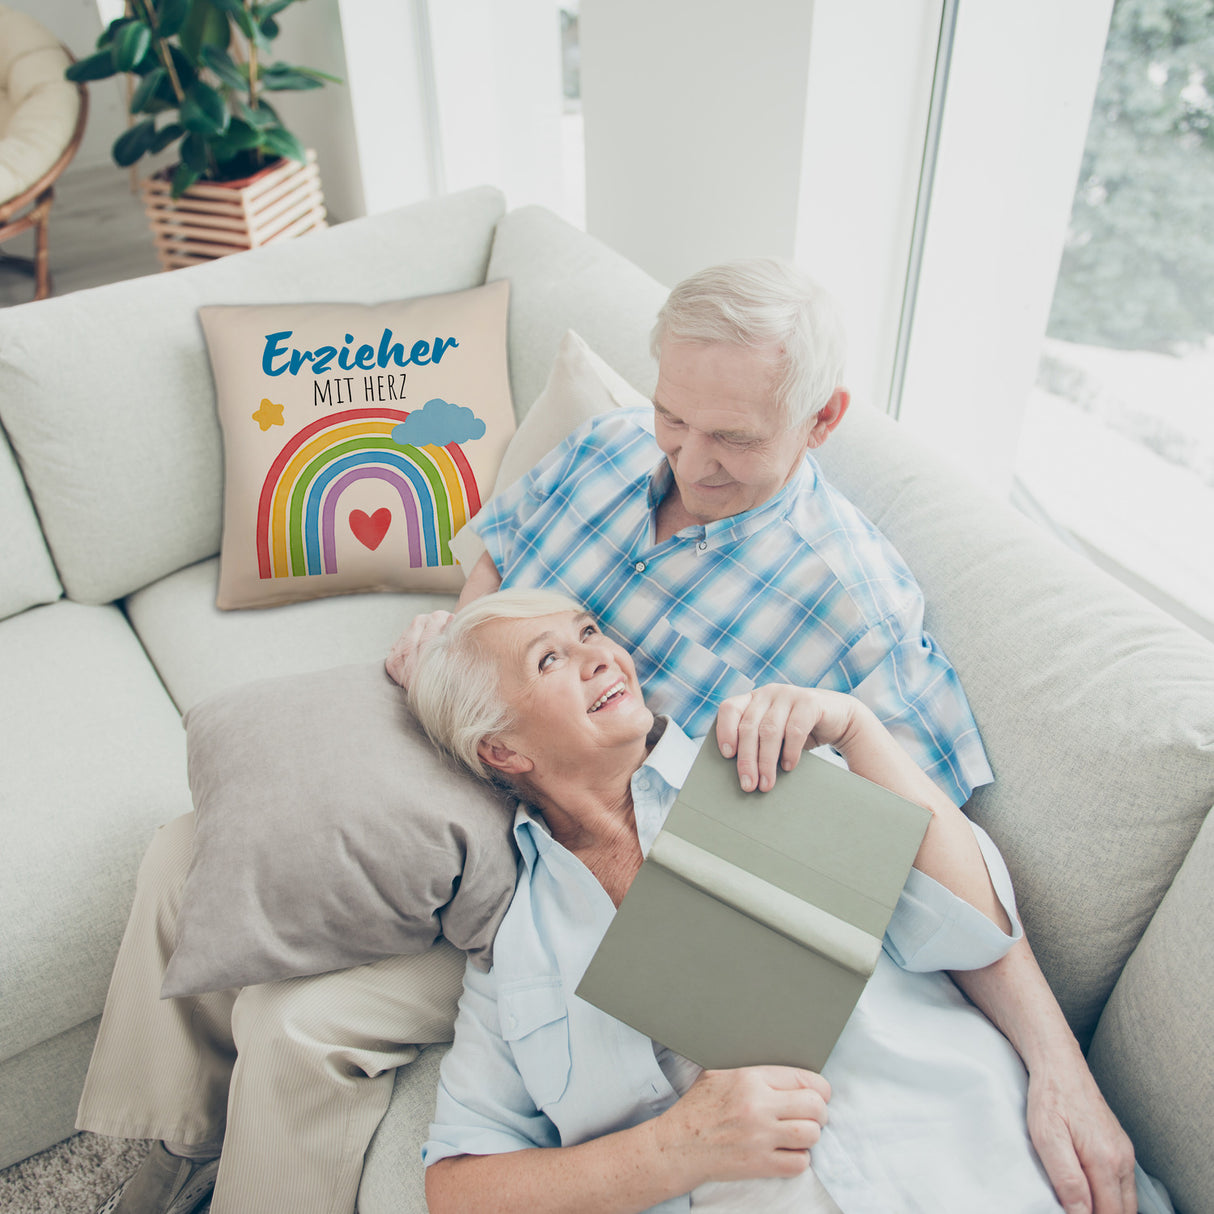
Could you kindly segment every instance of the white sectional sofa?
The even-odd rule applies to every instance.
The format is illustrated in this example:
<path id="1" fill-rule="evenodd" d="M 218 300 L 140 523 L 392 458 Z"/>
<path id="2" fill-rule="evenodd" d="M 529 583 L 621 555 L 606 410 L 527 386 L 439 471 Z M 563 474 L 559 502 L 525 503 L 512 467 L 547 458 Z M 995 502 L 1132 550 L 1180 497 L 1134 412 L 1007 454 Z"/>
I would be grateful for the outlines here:
<path id="1" fill-rule="evenodd" d="M 666 290 L 627 261 L 537 207 L 506 213 L 499 193 L 481 188 L 216 263 L 0 311 L 0 819 L 7 869 L 0 900 L 0 1167 L 68 1136 L 139 861 L 154 826 L 190 809 L 180 714 L 209 694 L 257 677 L 380 659 L 409 617 L 451 600 L 422 595 L 356 595 L 258 611 L 219 612 L 214 606 L 223 478 L 221 442 L 198 305 L 309 300 L 379 302 L 510 279 L 511 390 L 520 417 L 540 392 L 563 332 L 570 327 L 644 393 L 655 381 L 646 335 Z M 892 539 L 923 583 L 929 625 L 964 680 L 997 777 L 968 807 L 1005 850 L 1030 938 L 1105 1092 L 1131 1134 L 1145 1167 L 1166 1182 L 1182 1214 L 1214 1211 L 1214 822 L 1214 647 L 1091 568 L 913 442 L 893 423 L 858 404 L 820 454 L 824 470 Z M 393 1103 L 371 1149 L 359 1200 L 363 1212 L 424 1210 L 418 1156 L 442 1046 L 399 1073 Z"/>

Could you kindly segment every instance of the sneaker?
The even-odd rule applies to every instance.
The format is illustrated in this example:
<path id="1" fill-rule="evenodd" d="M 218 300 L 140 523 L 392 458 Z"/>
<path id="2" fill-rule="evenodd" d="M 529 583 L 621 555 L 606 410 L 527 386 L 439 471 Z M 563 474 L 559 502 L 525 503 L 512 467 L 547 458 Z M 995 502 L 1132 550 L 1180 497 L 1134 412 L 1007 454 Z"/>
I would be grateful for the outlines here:
<path id="1" fill-rule="evenodd" d="M 200 1162 L 171 1155 L 161 1142 L 156 1142 L 141 1167 L 114 1191 L 99 1209 L 96 1214 L 193 1214 L 214 1189 L 220 1159 Z"/>

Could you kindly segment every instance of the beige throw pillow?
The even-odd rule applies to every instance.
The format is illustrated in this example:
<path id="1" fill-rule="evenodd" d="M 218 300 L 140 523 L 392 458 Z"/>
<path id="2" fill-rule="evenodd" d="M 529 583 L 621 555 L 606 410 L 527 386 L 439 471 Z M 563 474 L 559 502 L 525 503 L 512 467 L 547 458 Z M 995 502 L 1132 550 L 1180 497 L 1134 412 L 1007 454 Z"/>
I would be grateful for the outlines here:
<path id="1" fill-rule="evenodd" d="M 217 606 L 224 608 L 267 606 L 327 595 L 375 590 L 451 592 L 463 584 L 449 541 L 481 507 L 516 425 L 508 382 L 506 325 L 509 285 L 503 281 L 461 292 L 377 305 L 323 304 L 200 307 L 215 383 L 225 454 L 224 522 Z"/>

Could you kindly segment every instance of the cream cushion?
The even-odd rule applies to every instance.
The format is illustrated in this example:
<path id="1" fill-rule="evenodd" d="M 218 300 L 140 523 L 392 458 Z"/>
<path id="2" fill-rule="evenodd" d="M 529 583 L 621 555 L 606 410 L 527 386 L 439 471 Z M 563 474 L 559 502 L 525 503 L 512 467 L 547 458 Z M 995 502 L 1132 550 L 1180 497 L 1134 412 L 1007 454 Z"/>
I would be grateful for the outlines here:
<path id="1" fill-rule="evenodd" d="M 0 201 L 12 198 L 27 190 L 52 167 L 72 140 L 79 111 L 80 100 L 77 88 L 63 76 L 71 60 L 51 33 L 30 16 L 0 5 Z"/>

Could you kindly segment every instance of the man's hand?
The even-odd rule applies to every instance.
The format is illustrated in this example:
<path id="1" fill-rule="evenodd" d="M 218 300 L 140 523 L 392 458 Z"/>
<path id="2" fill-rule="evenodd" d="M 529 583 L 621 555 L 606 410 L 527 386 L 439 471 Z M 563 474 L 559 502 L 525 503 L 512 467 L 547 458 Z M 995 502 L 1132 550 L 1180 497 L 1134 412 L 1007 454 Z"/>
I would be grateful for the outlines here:
<path id="1" fill-rule="evenodd" d="M 419 648 L 442 631 L 453 617 L 451 612 L 440 610 L 416 617 L 394 645 L 385 661 L 387 672 L 398 684 L 407 689 L 411 680 Z"/>
<path id="2" fill-rule="evenodd" d="M 1056 1193 L 1067 1214 L 1136 1214 L 1137 1207 L 1133 1146 L 1104 1099 L 1082 1060 L 1080 1065 L 1044 1069 L 1044 1073 L 1030 1074 L 1028 1101 L 1028 1123 L 1030 1135 Z"/>
<path id="3" fill-rule="evenodd" d="M 719 709 L 716 731 L 721 753 L 729 759 L 736 754 L 740 784 L 744 791 L 769 791 L 774 785 L 778 766 L 787 772 L 796 767 L 803 749 L 840 743 L 853 727 L 861 706 L 852 697 L 836 692 L 803 688 L 782 684 L 770 684 L 724 701 Z"/>

